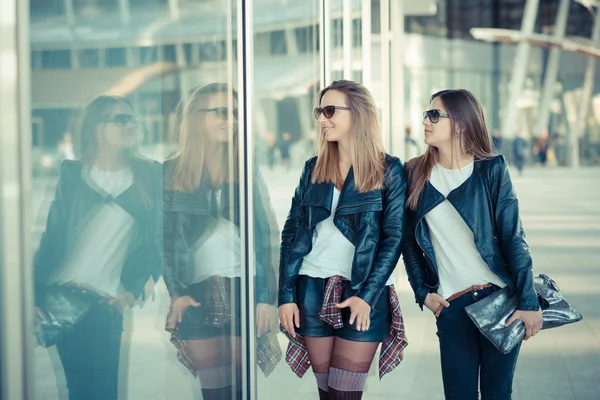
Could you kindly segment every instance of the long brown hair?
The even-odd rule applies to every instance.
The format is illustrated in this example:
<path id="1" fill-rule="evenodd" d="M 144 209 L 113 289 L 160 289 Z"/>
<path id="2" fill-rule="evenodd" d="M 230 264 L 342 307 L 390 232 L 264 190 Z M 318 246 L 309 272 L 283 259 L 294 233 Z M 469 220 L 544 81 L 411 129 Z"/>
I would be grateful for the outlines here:
<path id="1" fill-rule="evenodd" d="M 229 93 L 233 96 L 234 108 L 236 105 L 237 93 L 224 83 L 211 83 L 198 88 L 193 93 L 184 108 L 181 122 L 178 148 L 174 156 L 178 157 L 173 170 L 172 190 L 190 193 L 195 191 L 200 185 L 205 165 L 206 132 L 202 132 L 202 125 L 200 109 L 205 108 L 208 96 L 221 93 Z M 233 155 L 233 174 L 237 173 L 237 140 L 234 140 L 228 154 Z M 224 162 L 223 167 L 227 177 L 230 171 L 228 162 Z"/>
<path id="2" fill-rule="evenodd" d="M 82 162 L 87 165 L 92 165 L 98 155 L 99 147 L 96 132 L 97 125 L 102 124 L 119 105 L 124 105 L 133 110 L 132 104 L 124 97 L 113 95 L 99 95 L 90 101 L 83 112 L 80 123 L 79 134 L 77 138 L 80 144 L 79 152 Z"/>
<path id="3" fill-rule="evenodd" d="M 334 81 L 334 82 L 319 93 L 317 105 L 318 108 L 325 93 L 331 90 L 335 90 L 345 94 L 352 120 L 352 129 L 350 136 L 351 159 L 356 187 L 360 193 L 382 188 L 384 178 L 384 152 L 380 130 L 377 110 L 372 96 L 369 90 L 357 82 L 345 80 Z M 338 187 L 342 186 L 344 180 L 339 166 L 340 156 L 337 142 L 328 142 L 320 130 L 317 161 L 312 178 L 312 183 L 321 183 L 332 182 Z"/>
<path id="4" fill-rule="evenodd" d="M 460 150 L 463 154 L 473 156 L 477 159 L 487 159 L 493 157 L 491 141 L 487 130 L 483 108 L 474 95 L 466 89 L 457 89 L 455 90 L 443 90 L 432 95 L 430 101 L 439 98 L 450 116 L 451 130 L 451 137 L 455 138 L 457 134 L 457 123 L 460 127 L 460 133 L 459 137 Z M 412 210 L 416 210 L 420 193 L 430 177 L 431 171 L 439 157 L 438 149 L 429 145 L 425 154 L 407 162 L 406 167 L 409 177 L 409 194 L 407 202 L 407 207 Z"/>
<path id="5" fill-rule="evenodd" d="M 99 95 L 90 101 L 83 112 L 75 140 L 79 145 L 78 153 L 83 164 L 88 167 L 92 166 L 98 156 L 99 148 L 98 139 L 96 133 L 98 124 L 104 123 L 119 105 L 126 105 L 133 113 L 133 107 L 130 101 L 124 97 L 115 95 Z M 135 189 L 134 194 L 138 202 L 148 208 L 151 206 L 152 202 L 151 196 L 148 192 L 148 186 L 152 184 L 148 168 L 144 168 L 143 165 L 145 158 L 139 155 L 136 146 L 126 151 L 126 159 L 132 171 L 134 181 L 133 185 Z"/>

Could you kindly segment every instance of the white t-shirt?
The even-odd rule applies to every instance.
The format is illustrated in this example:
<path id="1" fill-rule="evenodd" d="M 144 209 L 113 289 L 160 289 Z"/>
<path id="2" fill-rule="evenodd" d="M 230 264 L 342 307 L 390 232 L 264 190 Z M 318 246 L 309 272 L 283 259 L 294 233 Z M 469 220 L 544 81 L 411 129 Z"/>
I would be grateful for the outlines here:
<path id="1" fill-rule="evenodd" d="M 218 217 L 213 219 L 209 227 L 208 225 L 206 234 L 202 236 L 193 248 L 191 248 L 194 267 L 185 273 L 190 274 L 184 277 L 184 281 L 191 284 L 201 282 L 213 276 L 220 276 L 230 278 L 237 278 L 241 277 L 241 241 L 239 227 L 232 222 L 220 215 L 222 201 L 221 190 L 216 191 L 208 191 L 209 198 L 215 199 L 217 202 L 215 209 L 220 211 Z M 256 265 L 255 271 L 261 268 L 261 265 Z"/>
<path id="2" fill-rule="evenodd" d="M 454 207 L 447 199 L 424 215 L 428 226 L 439 272 L 440 284 L 438 292 L 441 296 L 447 299 L 453 294 L 466 289 L 474 285 L 480 285 L 492 283 L 500 287 L 507 285 L 496 275 L 492 271 L 482 258 L 476 246 L 473 233 Z M 447 197 L 450 192 L 463 184 L 472 175 L 474 164 L 470 164 L 458 170 L 448 170 L 438 164 L 434 166 L 431 173 L 430 182 L 440 193 Z"/>
<path id="3" fill-rule="evenodd" d="M 103 204 L 84 229 L 75 242 L 67 245 L 68 252 L 64 266 L 55 276 L 53 281 L 60 284 L 75 283 L 89 287 L 113 296 L 117 295 L 119 291 L 121 274 L 126 255 L 134 232 L 135 220 L 132 216 L 117 204 L 113 202 Z M 133 175 L 131 169 L 127 168 L 114 172 L 108 172 L 92 167 L 89 172 L 89 178 L 100 189 L 116 198 L 131 186 L 133 182 Z"/>
<path id="4" fill-rule="evenodd" d="M 340 191 L 334 187 L 333 197 L 330 216 L 316 225 L 312 241 L 312 251 L 304 257 L 299 273 L 301 275 L 306 275 L 317 278 L 328 278 L 332 276 L 339 275 L 346 279 L 350 280 L 355 250 L 354 246 L 341 232 L 334 224 L 334 220 L 335 212 L 339 203 Z M 391 276 L 386 284 L 390 286 L 393 282 Z"/>

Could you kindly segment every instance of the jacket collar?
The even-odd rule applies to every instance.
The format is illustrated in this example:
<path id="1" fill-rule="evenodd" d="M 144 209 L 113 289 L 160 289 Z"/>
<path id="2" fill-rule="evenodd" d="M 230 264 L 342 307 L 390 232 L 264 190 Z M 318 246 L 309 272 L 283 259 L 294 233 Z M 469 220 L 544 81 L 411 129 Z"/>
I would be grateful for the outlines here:
<path id="1" fill-rule="evenodd" d="M 481 160 L 475 158 L 472 174 L 465 182 L 455 189 L 450 192 L 447 197 L 442 194 L 433 186 L 429 180 L 426 181 L 425 185 L 420 194 L 417 207 L 416 216 L 417 217 L 416 221 L 420 221 L 429 211 L 442 202 L 447 198 L 454 206 L 458 199 L 475 198 L 477 192 L 480 188 L 481 164 Z"/>
<path id="2" fill-rule="evenodd" d="M 381 207 L 382 196 L 380 190 L 371 191 L 366 193 L 359 193 L 355 183 L 353 168 L 351 166 L 341 191 L 338 204 L 338 208 L 364 204 L 367 203 L 377 203 Z M 330 182 L 325 183 L 311 183 L 308 188 L 303 200 L 303 205 L 310 207 L 319 207 L 327 210 L 330 215 L 333 196 L 334 183 Z"/>

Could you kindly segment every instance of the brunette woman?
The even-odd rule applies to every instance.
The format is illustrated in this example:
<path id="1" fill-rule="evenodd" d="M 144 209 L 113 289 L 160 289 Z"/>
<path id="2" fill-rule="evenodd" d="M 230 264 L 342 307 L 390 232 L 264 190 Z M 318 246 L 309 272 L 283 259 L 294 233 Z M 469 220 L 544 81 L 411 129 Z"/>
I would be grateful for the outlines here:
<path id="1" fill-rule="evenodd" d="M 63 161 L 54 200 L 50 209 L 45 230 L 34 260 L 35 274 L 36 304 L 41 314 L 52 305 L 46 303 L 57 290 L 70 290 L 70 303 L 62 304 L 65 313 L 85 308 L 85 315 L 77 315 L 76 325 L 63 332 L 57 345 L 71 400 L 96 399 L 109 400 L 118 398 L 119 365 L 123 327 L 123 307 L 130 307 L 142 296 L 146 283 L 152 277 L 157 280 L 161 272 L 160 256 L 156 242 L 157 203 L 161 194 L 160 165 L 137 156 L 135 152 L 137 118 L 129 101 L 122 97 L 102 95 L 90 102 L 83 114 L 80 134 L 81 148 L 81 161 Z"/>
<path id="2" fill-rule="evenodd" d="M 514 373 L 520 346 L 504 356 L 479 331 L 466 314 L 464 308 L 507 286 L 511 295 L 518 297 L 518 308 L 508 321 L 507 325 L 518 319 L 526 325 L 526 341 L 541 329 L 542 315 L 533 283 L 532 261 L 519 215 L 518 202 L 504 157 L 493 155 L 482 107 L 473 94 L 465 90 L 445 90 L 432 95 L 429 108 L 423 115 L 425 142 L 428 146 L 425 154 L 407 163 L 409 182 L 407 222 L 403 248 L 403 256 L 409 280 L 420 308 L 425 306 L 435 315 L 440 346 L 442 373 L 446 399 L 468 400 L 477 399 L 479 387 L 483 399 L 510 399 Z"/>

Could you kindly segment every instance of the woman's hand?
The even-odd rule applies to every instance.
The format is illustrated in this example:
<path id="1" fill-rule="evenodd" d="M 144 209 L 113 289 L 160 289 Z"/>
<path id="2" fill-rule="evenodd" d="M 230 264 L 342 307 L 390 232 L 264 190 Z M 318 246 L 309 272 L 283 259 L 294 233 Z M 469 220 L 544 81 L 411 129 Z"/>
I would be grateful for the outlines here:
<path id="1" fill-rule="evenodd" d="M 299 311 L 298 307 L 296 303 L 287 303 L 279 306 L 279 319 L 284 329 L 291 334 L 294 339 L 296 337 L 295 328 L 300 328 L 300 318 Z"/>
<path id="2" fill-rule="evenodd" d="M 515 320 L 521 320 L 525 325 L 526 330 L 526 334 L 524 340 L 527 340 L 532 337 L 536 335 L 541 329 L 543 324 L 543 320 L 541 308 L 537 311 L 530 311 L 516 310 L 507 321 L 505 325 L 507 327 L 511 325 Z"/>
<path id="3" fill-rule="evenodd" d="M 107 303 L 108 305 L 116 307 L 122 312 L 125 307 L 129 307 L 130 308 L 134 306 L 135 300 L 135 296 L 130 292 L 126 291 L 120 293 L 116 296 L 108 300 Z"/>
<path id="4" fill-rule="evenodd" d="M 262 303 L 258 303 L 256 307 L 256 320 L 258 329 L 257 330 L 257 337 L 260 337 L 272 331 L 276 331 L 277 327 L 277 311 L 276 307 L 268 304 Z"/>
<path id="5" fill-rule="evenodd" d="M 437 318 L 440 314 L 444 307 L 449 307 L 450 303 L 443 298 L 443 297 L 436 293 L 429 293 L 426 298 L 424 302 L 425 307 L 427 307 Z"/>
<path id="6" fill-rule="evenodd" d="M 370 326 L 370 320 L 369 316 L 370 314 L 371 308 L 368 303 L 359 297 L 353 296 L 343 302 L 335 306 L 341 309 L 345 308 L 349 306 L 351 310 L 350 320 L 349 321 L 351 326 L 356 319 L 356 329 L 359 331 L 367 331 Z"/>
<path id="7" fill-rule="evenodd" d="M 168 319 L 168 324 L 167 324 L 170 329 L 174 329 L 177 324 L 182 322 L 183 315 L 189 306 L 198 307 L 202 304 L 198 303 L 193 297 L 186 295 L 184 296 L 178 297 L 172 300 L 171 308 Z"/>

